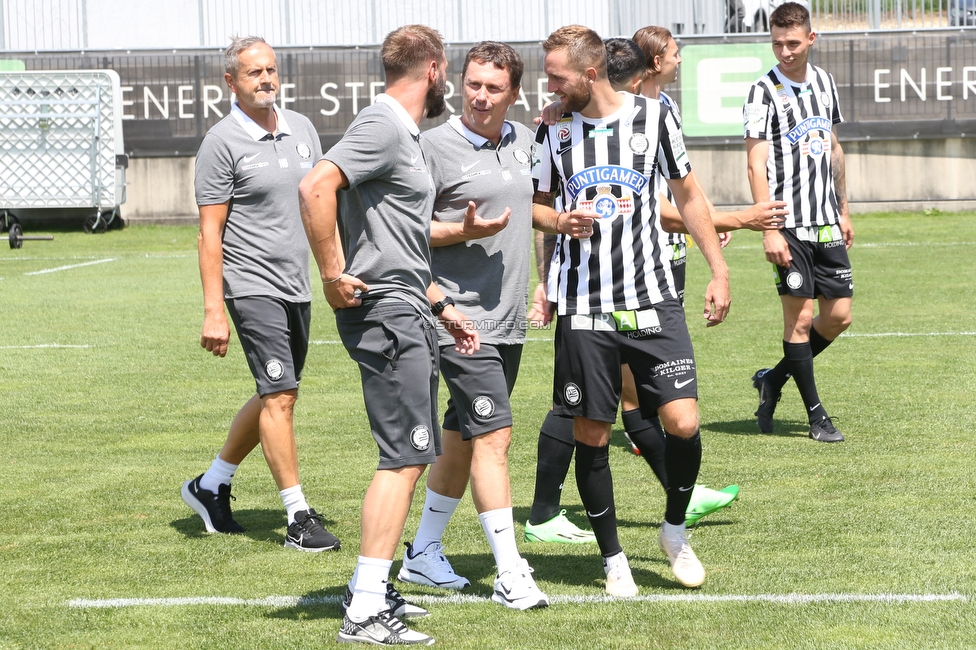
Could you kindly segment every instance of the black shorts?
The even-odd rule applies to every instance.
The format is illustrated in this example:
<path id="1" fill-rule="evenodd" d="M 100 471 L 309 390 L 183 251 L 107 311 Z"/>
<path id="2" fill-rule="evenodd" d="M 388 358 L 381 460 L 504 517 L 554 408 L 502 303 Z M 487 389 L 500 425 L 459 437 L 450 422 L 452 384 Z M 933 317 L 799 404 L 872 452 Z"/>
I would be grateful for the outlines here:
<path id="1" fill-rule="evenodd" d="M 463 439 L 468 440 L 475 436 L 512 426 L 512 414 L 509 399 L 517 378 L 523 345 L 500 345 L 482 344 L 479 350 L 471 356 L 457 352 L 452 345 L 441 347 L 440 368 L 450 392 L 450 397 L 443 422 L 443 430 L 460 431 Z"/>
<path id="2" fill-rule="evenodd" d="M 227 298 L 225 302 L 256 384 L 256 390 L 259 396 L 296 389 L 299 384 L 307 354 L 310 322 L 310 303 L 293 303 L 277 298 L 262 296 L 249 296 L 237 298 Z"/>
<path id="3" fill-rule="evenodd" d="M 557 321 L 555 341 L 553 408 L 556 415 L 583 417 L 593 420 L 612 423 L 616 421 L 622 381 L 620 367 L 622 363 L 628 363 L 635 377 L 641 411 L 646 418 L 654 415 L 660 406 L 673 400 L 685 398 L 697 399 L 697 378 L 694 354 L 682 306 L 677 300 L 669 299 L 657 304 L 651 309 L 582 316 L 562 316 Z"/>
<path id="4" fill-rule="evenodd" d="M 440 430 L 438 424 L 437 401 L 439 352 L 435 327 L 413 307 L 399 299 L 363 301 L 362 306 L 335 310 L 338 333 L 349 355 L 359 365 L 365 407 L 373 436 L 378 445 L 380 458 L 378 469 L 392 469 L 433 463 L 441 452 Z"/>
<path id="5" fill-rule="evenodd" d="M 774 265 L 776 287 L 779 294 L 812 299 L 822 295 L 827 300 L 853 296 L 853 283 L 851 266 L 845 243 L 838 225 L 820 227 L 785 229 L 781 231 L 789 246 L 792 259 L 790 267 Z"/>

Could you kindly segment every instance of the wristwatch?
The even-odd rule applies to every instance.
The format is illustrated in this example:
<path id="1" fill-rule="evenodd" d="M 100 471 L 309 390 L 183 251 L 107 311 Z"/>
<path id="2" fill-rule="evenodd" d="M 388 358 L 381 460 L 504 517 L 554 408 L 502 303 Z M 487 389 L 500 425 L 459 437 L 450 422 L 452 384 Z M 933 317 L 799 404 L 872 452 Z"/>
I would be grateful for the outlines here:
<path id="1" fill-rule="evenodd" d="M 438 316 L 441 314 L 448 305 L 456 305 L 455 301 L 449 296 L 435 303 L 431 307 L 431 311 L 433 315 Z"/>

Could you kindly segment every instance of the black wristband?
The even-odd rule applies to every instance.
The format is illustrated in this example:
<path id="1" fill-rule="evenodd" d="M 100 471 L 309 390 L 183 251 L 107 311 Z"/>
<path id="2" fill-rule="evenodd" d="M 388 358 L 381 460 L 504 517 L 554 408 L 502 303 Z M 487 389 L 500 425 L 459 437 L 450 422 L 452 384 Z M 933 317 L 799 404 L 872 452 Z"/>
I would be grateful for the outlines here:
<path id="1" fill-rule="evenodd" d="M 441 314 L 448 305 L 456 305 L 455 301 L 450 297 L 448 296 L 443 299 L 435 303 L 431 307 L 431 311 L 433 315 L 438 316 Z"/>

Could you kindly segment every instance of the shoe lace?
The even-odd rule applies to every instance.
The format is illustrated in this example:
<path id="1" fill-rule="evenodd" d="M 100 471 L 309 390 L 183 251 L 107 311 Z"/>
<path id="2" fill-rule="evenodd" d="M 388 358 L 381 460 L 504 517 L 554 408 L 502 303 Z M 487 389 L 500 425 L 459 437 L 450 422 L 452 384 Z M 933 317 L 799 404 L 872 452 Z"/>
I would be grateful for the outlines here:
<path id="1" fill-rule="evenodd" d="M 427 555 L 428 560 L 444 570 L 453 573 L 453 568 L 443 552 L 443 545 L 438 542 L 433 542 L 423 552 L 426 557 Z"/>
<path id="2" fill-rule="evenodd" d="M 316 511 L 309 509 L 305 518 L 300 524 L 300 527 L 306 532 L 310 533 L 323 528 L 321 516 Z"/>
<path id="3" fill-rule="evenodd" d="M 395 603 L 397 607 L 406 603 L 405 599 L 391 583 L 387 582 L 386 595 L 386 599 L 388 603 Z"/>
<path id="4" fill-rule="evenodd" d="M 405 624 L 393 615 L 393 611 L 390 609 L 386 609 L 381 611 L 376 615 L 378 620 L 388 628 L 393 633 L 399 635 L 410 630 Z"/>

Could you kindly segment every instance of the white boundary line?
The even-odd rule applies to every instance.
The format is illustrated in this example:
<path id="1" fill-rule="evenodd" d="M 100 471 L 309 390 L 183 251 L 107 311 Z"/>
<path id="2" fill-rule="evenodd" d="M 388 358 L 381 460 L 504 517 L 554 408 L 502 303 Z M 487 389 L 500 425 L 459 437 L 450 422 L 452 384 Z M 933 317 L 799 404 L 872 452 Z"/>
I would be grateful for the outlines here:
<path id="1" fill-rule="evenodd" d="M 627 599 L 618 599 L 603 595 L 550 596 L 551 604 L 587 604 L 640 602 L 659 603 L 764 602 L 788 605 L 803 605 L 817 603 L 845 603 L 860 602 L 898 604 L 903 603 L 959 602 L 967 604 L 970 600 L 967 595 L 955 592 L 947 594 L 858 594 L 854 593 L 800 594 L 712 595 L 702 594 L 650 595 Z M 68 607 L 84 609 L 137 607 L 142 606 L 159 607 L 218 605 L 272 607 L 308 607 L 320 605 L 338 604 L 343 597 L 337 596 L 307 597 L 287 596 L 270 596 L 265 598 L 251 599 L 227 597 L 137 598 L 93 599 L 73 599 L 66 603 Z M 458 595 L 445 596 L 412 596 L 411 601 L 427 605 L 450 604 L 477 604 L 490 602 L 489 598 L 471 595 Z"/>
<path id="2" fill-rule="evenodd" d="M 4 346 L 0 346 L 0 349 L 59 349 L 63 348 L 76 349 L 87 349 L 94 346 L 88 345 L 52 344 L 39 344 L 37 345 Z"/>
<path id="3" fill-rule="evenodd" d="M 90 266 L 110 262 L 116 261 L 116 258 L 108 258 L 99 260 L 82 263 L 63 266 L 25 273 L 24 276 L 31 276 L 57 272 L 77 268 Z"/>
<path id="4" fill-rule="evenodd" d="M 899 332 L 888 332 L 884 333 L 844 333 L 840 336 L 847 337 L 863 337 L 867 338 L 882 337 L 935 337 L 958 336 L 976 336 L 976 332 L 925 332 L 921 333 Z"/>

